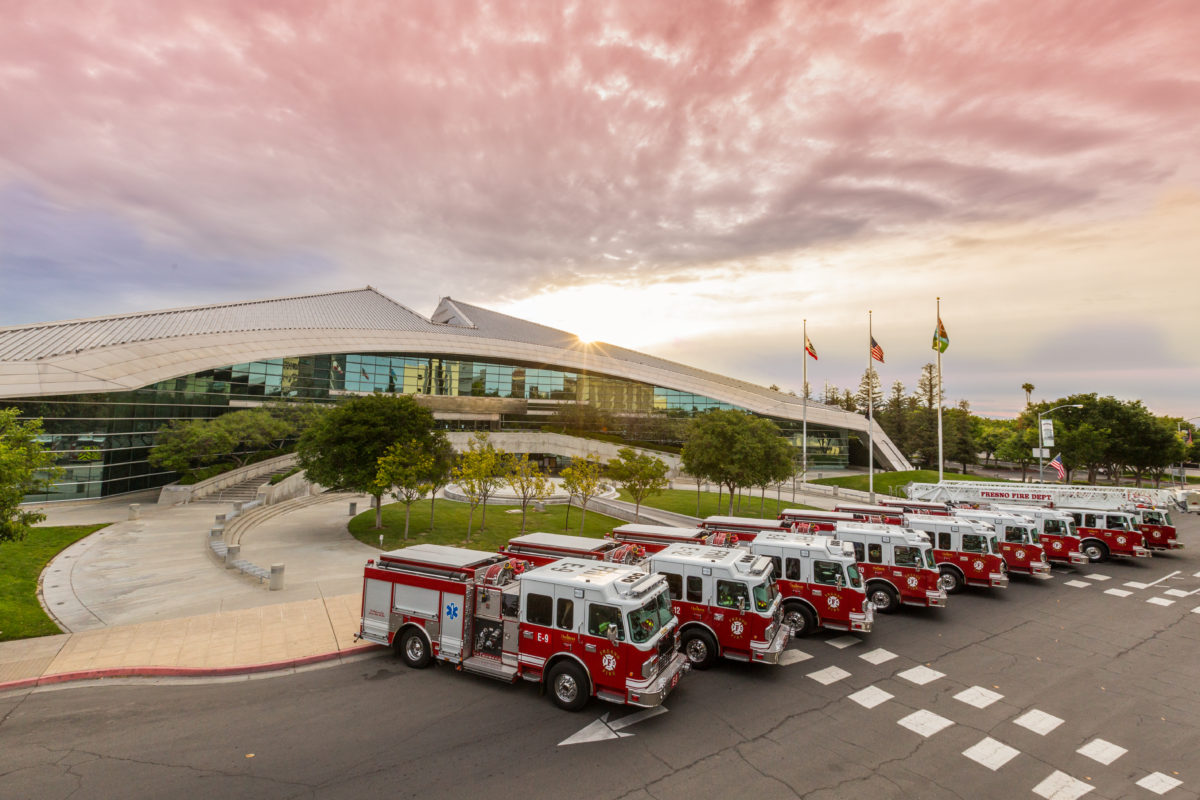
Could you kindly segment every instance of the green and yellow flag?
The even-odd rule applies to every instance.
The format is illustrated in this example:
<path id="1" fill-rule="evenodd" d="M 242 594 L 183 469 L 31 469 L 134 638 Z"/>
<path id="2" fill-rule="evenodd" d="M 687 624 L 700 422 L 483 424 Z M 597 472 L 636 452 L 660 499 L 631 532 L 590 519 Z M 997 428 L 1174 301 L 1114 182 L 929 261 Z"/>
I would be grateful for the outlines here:
<path id="1" fill-rule="evenodd" d="M 937 326 L 933 335 L 932 344 L 932 349 L 944 353 L 948 347 L 949 343 L 948 335 L 939 315 L 937 322 Z"/>

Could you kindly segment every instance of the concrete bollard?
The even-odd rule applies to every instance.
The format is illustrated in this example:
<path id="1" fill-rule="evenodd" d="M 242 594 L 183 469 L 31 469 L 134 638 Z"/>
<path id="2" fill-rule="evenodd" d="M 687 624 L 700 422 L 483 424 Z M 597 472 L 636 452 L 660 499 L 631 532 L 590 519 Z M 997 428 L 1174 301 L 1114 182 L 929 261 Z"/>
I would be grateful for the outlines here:
<path id="1" fill-rule="evenodd" d="M 349 516 L 352 517 L 356 516 L 357 512 L 357 502 L 349 502 Z"/>
<path id="2" fill-rule="evenodd" d="M 225 556 L 225 567 L 228 569 L 233 568 L 233 562 L 239 559 L 240 555 L 240 545 L 236 544 L 232 544 L 228 546 Z"/>
<path id="3" fill-rule="evenodd" d="M 216 538 L 217 537 L 222 536 L 224 532 L 223 528 L 217 527 L 210 529 L 210 537 Z"/>
<path id="4" fill-rule="evenodd" d="M 270 570 L 270 574 L 269 591 L 276 591 L 284 589 L 284 580 L 285 564 L 272 564 Z"/>
<path id="5" fill-rule="evenodd" d="M 215 523 L 222 524 L 226 521 L 226 514 L 223 513 L 215 515 L 215 520 L 214 518 Z"/>
<path id="6" fill-rule="evenodd" d="M 140 519 L 140 503 L 133 503 L 129 505 L 129 513 L 128 520 L 135 520 Z"/>

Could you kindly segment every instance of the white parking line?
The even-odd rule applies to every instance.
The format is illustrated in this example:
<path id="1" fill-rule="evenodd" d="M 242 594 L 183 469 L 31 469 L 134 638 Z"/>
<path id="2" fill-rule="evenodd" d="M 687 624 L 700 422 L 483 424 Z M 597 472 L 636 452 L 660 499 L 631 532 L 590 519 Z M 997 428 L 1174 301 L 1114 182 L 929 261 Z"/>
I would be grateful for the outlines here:
<path id="1" fill-rule="evenodd" d="M 850 673 L 836 666 L 832 666 L 822 670 L 808 674 L 808 677 L 824 685 L 828 685 L 850 676 Z"/>
<path id="2" fill-rule="evenodd" d="M 1119 597 L 1126 597 L 1131 596 L 1132 592 L 1125 590 L 1117 589 L 1109 589 L 1104 591 L 1105 594 L 1111 595 Z"/>
<path id="3" fill-rule="evenodd" d="M 1153 604 L 1161 606 L 1169 606 L 1174 604 L 1175 600 L 1170 600 L 1163 598 L 1157 597 L 1146 599 L 1147 603 Z"/>
<path id="4" fill-rule="evenodd" d="M 870 686 L 851 694 L 847 698 L 866 708 L 871 709 L 893 698 L 893 695 L 875 686 Z"/>
<path id="5" fill-rule="evenodd" d="M 786 666 L 812 658 L 811 655 L 803 651 L 795 649 L 788 649 L 783 652 L 780 657 L 779 663 Z"/>
<path id="6" fill-rule="evenodd" d="M 954 722 L 927 710 L 919 710 L 899 720 L 898 724 L 927 738 L 954 724 Z"/>
<path id="7" fill-rule="evenodd" d="M 1086 576 L 1085 577 L 1091 580 L 1096 581 L 1106 581 L 1111 579 L 1111 576 L 1097 573 L 1093 573 Z"/>
<path id="8" fill-rule="evenodd" d="M 924 685 L 945 676 L 944 673 L 934 670 L 922 665 L 915 667 L 897 674 L 897 676 L 918 685 Z"/>
<path id="9" fill-rule="evenodd" d="M 964 751 L 963 755 L 993 771 L 998 769 L 1021 752 L 990 737 L 986 737 L 981 741 Z"/>
<path id="10" fill-rule="evenodd" d="M 845 635 L 827 641 L 825 643 L 839 649 L 843 649 L 861 642 L 860 638 L 850 635 Z"/>
<path id="11" fill-rule="evenodd" d="M 1048 800 L 1074 800 L 1091 791 L 1094 787 L 1076 779 L 1065 773 L 1057 770 L 1032 789 L 1034 793 Z"/>
<path id="12" fill-rule="evenodd" d="M 882 648 L 879 648 L 858 656 L 869 663 L 876 665 L 884 663 L 897 657 L 894 653 Z"/>
<path id="13" fill-rule="evenodd" d="M 1003 695 L 979 686 L 973 686 L 954 695 L 954 699 L 958 700 L 974 707 L 982 709 L 1003 698 Z"/>
<path id="14" fill-rule="evenodd" d="M 1182 781 L 1171 777 L 1159 772 L 1155 772 L 1148 775 L 1136 782 L 1137 785 L 1156 794 L 1161 795 L 1181 785 Z"/>
<path id="15" fill-rule="evenodd" d="M 1102 739 L 1096 738 L 1075 751 L 1104 765 L 1108 765 L 1129 751 L 1124 748 Z"/>
<path id="16" fill-rule="evenodd" d="M 1013 720 L 1014 723 L 1042 736 L 1046 735 L 1062 724 L 1065 720 L 1036 709 L 1032 709 L 1025 714 Z"/>
<path id="17" fill-rule="evenodd" d="M 1070 586 L 1076 588 L 1084 588 L 1094 585 L 1084 581 L 1075 580 L 1065 581 L 1065 586 Z"/>

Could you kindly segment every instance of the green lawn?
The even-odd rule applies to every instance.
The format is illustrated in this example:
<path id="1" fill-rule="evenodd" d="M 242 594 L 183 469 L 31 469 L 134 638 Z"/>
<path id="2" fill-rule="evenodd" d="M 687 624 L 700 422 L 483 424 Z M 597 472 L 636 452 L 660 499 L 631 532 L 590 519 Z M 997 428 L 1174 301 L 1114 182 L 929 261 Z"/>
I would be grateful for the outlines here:
<path id="1" fill-rule="evenodd" d="M 874 489 L 876 493 L 901 496 L 903 487 L 911 482 L 938 483 L 938 472 L 930 470 L 915 470 L 913 471 L 887 472 L 876 474 L 874 478 Z M 868 491 L 868 476 L 864 474 L 821 479 L 811 483 L 831 485 L 863 491 Z M 944 480 L 995 481 L 999 479 L 990 477 L 950 472 L 943 472 Z"/>
<path id="2" fill-rule="evenodd" d="M 412 505 L 408 544 L 425 543 L 468 547 L 481 550 L 494 551 L 521 532 L 521 515 L 518 507 L 488 505 L 486 530 L 480 532 L 481 507 L 475 513 L 470 542 L 467 542 L 469 507 L 466 503 L 439 499 L 435 501 L 434 530 L 429 532 L 430 505 L 426 499 Z M 378 548 L 380 532 L 384 535 L 383 549 L 390 550 L 405 546 L 403 540 L 405 509 L 404 504 L 394 503 L 383 506 L 383 530 L 374 529 L 375 510 L 371 509 L 356 516 L 349 523 L 350 533 L 364 543 Z M 566 505 L 548 505 L 543 513 L 535 511 L 531 505 L 527 515 L 526 532 L 545 532 L 581 535 L 580 524 L 583 517 L 578 507 L 572 507 L 570 514 L 570 529 L 565 531 Z M 599 538 L 625 522 L 588 510 L 582 535 Z M 514 508 L 519 513 L 505 513 Z"/>
<path id="3" fill-rule="evenodd" d="M 81 526 L 37 527 L 23 541 L 0 543 L 0 641 L 5 641 L 57 634 L 62 632 L 42 609 L 37 600 L 37 580 L 42 571 L 55 555 L 74 542 L 106 526 L 106 524 Z"/>
<path id="4" fill-rule="evenodd" d="M 718 506 L 718 493 L 704 491 L 699 493 L 699 513 L 697 513 L 697 494 L 695 490 L 681 489 L 665 490 L 660 494 L 647 498 L 642 507 L 649 507 L 700 518 L 717 515 L 723 516 L 728 514 L 729 496 L 727 492 L 723 494 Z M 815 508 L 791 502 L 785 492 L 777 505 L 774 491 L 768 490 L 762 509 L 762 517 L 774 520 L 778 515 L 780 509 L 793 508 Z M 752 498 L 743 493 L 740 504 L 735 499 L 733 511 L 734 516 L 757 518 L 760 516 L 760 500 L 757 491 Z M 620 499 L 632 503 L 632 497 L 623 489 L 619 489 Z"/>

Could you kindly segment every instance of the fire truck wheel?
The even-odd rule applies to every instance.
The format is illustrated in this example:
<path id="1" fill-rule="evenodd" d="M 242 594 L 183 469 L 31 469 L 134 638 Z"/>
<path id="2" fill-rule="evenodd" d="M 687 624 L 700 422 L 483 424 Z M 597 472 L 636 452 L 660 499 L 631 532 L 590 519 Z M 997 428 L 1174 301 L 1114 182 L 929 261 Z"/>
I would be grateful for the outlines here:
<path id="1" fill-rule="evenodd" d="M 963 580 L 961 574 L 954 569 L 949 567 L 941 567 L 939 582 L 941 588 L 948 594 L 957 594 L 963 590 Z"/>
<path id="2" fill-rule="evenodd" d="M 808 607 L 798 603 L 792 603 L 785 606 L 784 611 L 784 623 L 791 627 L 793 637 L 808 636 L 816 630 L 817 624 L 815 615 Z"/>
<path id="3" fill-rule="evenodd" d="M 718 653 L 716 644 L 711 635 L 702 629 L 692 628 L 682 635 L 682 650 L 693 668 L 701 670 L 707 669 L 715 663 Z"/>
<path id="4" fill-rule="evenodd" d="M 1093 563 L 1103 562 L 1108 560 L 1109 552 L 1107 546 L 1101 542 L 1092 540 L 1085 543 L 1081 546 L 1081 550 L 1086 557 Z"/>
<path id="5" fill-rule="evenodd" d="M 888 614 L 895 613 L 899 606 L 899 599 L 895 590 L 887 584 L 878 583 L 868 587 L 868 596 L 876 611 L 883 614 Z"/>
<path id="6" fill-rule="evenodd" d="M 428 645 L 422 634 L 413 628 L 409 628 L 401 635 L 397 651 L 407 666 L 414 668 L 424 668 L 431 662 L 432 656 Z"/>
<path id="7" fill-rule="evenodd" d="M 568 660 L 563 660 L 555 664 L 551 669 L 547 679 L 550 690 L 551 698 L 555 705 L 565 710 L 576 711 L 582 709 L 589 699 L 590 693 L 586 676 L 577 664 Z"/>

